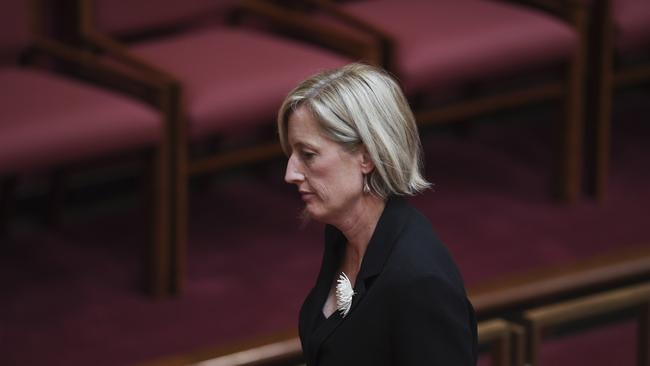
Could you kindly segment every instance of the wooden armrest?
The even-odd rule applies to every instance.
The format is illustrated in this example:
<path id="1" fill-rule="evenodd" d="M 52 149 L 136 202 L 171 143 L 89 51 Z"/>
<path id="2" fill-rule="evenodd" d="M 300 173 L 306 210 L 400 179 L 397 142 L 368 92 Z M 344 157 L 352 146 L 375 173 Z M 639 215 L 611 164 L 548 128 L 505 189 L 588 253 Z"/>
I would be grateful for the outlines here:
<path id="1" fill-rule="evenodd" d="M 124 64 L 124 65 L 134 69 L 142 74 L 152 78 L 156 78 L 163 82 L 178 83 L 178 80 L 172 75 L 133 54 L 125 47 L 120 43 L 105 35 L 93 30 L 86 30 L 82 35 L 85 41 L 91 46 L 100 50 L 106 56 Z"/>
<path id="2" fill-rule="evenodd" d="M 328 0 L 306 0 L 304 1 L 315 6 L 321 11 L 326 14 L 339 20 L 347 25 L 364 32 L 384 42 L 391 43 L 391 36 L 385 31 L 350 14 L 342 9 L 332 1 Z"/>
<path id="3" fill-rule="evenodd" d="M 133 54 L 123 45 L 93 28 L 92 16 L 92 5 L 90 0 L 83 0 L 79 2 L 79 10 L 80 18 L 78 31 L 79 35 L 86 44 L 102 52 L 106 58 L 106 56 L 115 60 L 123 64 L 124 66 L 132 68 L 136 71 L 151 78 L 157 78 L 162 82 L 179 83 L 177 79 L 172 75 Z"/>
<path id="4" fill-rule="evenodd" d="M 543 327 L 563 324 L 568 322 L 590 318 L 602 315 L 606 315 L 616 311 L 650 304 L 650 282 L 639 285 L 631 286 L 607 292 L 539 308 L 524 312 L 524 319 L 538 327 Z"/>
<path id="5" fill-rule="evenodd" d="M 99 56 L 91 52 L 74 48 L 43 36 L 36 35 L 33 46 L 34 51 L 42 53 L 75 68 L 80 73 L 86 78 L 112 87 L 120 91 L 135 95 L 158 107 L 165 103 L 163 95 L 172 84 L 166 81 L 148 74 L 135 73 L 107 62 Z"/>
<path id="6" fill-rule="evenodd" d="M 395 63 L 394 56 L 395 42 L 390 34 L 384 30 L 364 21 L 356 16 L 347 12 L 330 0 L 306 0 L 306 2 L 313 5 L 325 14 L 341 22 L 346 25 L 366 34 L 376 40 L 378 47 L 374 60 L 367 60 L 377 66 L 381 66 L 392 72 L 395 72 Z"/>
<path id="7" fill-rule="evenodd" d="M 281 6 L 265 0 L 245 0 L 239 3 L 239 11 L 261 16 L 278 26 L 302 37 L 349 56 L 355 59 L 362 59 L 372 64 L 377 65 L 381 64 L 381 45 L 384 38 L 378 36 L 373 32 L 366 32 L 373 40 L 369 42 L 351 38 L 346 32 L 325 24 L 314 22 L 309 13 L 286 6 Z M 306 1 L 305 3 L 318 5 L 318 10 L 324 14 L 330 16 L 337 20 L 342 21 L 338 14 L 333 16 L 337 9 L 330 4 L 323 5 L 318 2 Z M 362 25 L 357 24 L 354 29 L 364 29 Z"/>

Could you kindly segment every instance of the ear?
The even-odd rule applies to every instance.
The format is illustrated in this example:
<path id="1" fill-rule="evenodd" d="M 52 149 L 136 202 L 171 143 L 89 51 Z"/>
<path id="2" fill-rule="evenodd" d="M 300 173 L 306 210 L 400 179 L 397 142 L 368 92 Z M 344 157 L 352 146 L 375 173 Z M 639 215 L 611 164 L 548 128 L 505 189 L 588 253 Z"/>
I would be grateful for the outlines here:
<path id="1" fill-rule="evenodd" d="M 359 151 L 360 160 L 360 164 L 361 170 L 364 175 L 368 174 L 374 170 L 375 166 L 369 154 L 365 145 L 362 145 Z"/>

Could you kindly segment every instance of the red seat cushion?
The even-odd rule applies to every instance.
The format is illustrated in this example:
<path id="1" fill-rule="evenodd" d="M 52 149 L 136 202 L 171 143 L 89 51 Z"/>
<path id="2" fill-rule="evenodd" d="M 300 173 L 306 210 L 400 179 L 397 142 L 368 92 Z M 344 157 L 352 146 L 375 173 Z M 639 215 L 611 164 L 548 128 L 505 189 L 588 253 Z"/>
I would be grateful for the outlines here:
<path id="1" fill-rule="evenodd" d="M 615 40 L 617 48 L 622 51 L 641 50 L 648 50 L 650 47 L 650 0 L 613 0 L 614 23 L 616 28 L 616 35 Z"/>
<path id="2" fill-rule="evenodd" d="M 190 126 L 190 136 L 197 137 L 234 130 L 240 130 L 259 125 L 273 126 L 276 113 L 284 97 L 303 79 L 319 71 L 338 67 L 350 61 L 339 56 L 309 45 L 293 42 L 254 31 L 228 28 L 215 28 L 132 46 L 132 51 L 136 54 L 179 78 L 183 85 Z"/>
<path id="3" fill-rule="evenodd" d="M 94 87 L 39 70 L 4 68 L 0 70 L 0 163 L 0 174 L 13 173 L 91 158 L 128 149 L 154 145 L 161 137 L 161 118 L 152 108 L 128 98 Z"/>
<path id="4" fill-rule="evenodd" d="M 473 0 L 441 0 L 433 1 L 411 0 L 378 0 L 374 1 L 354 1 L 342 5 L 346 11 L 388 32 L 397 43 L 397 71 L 407 91 L 419 91 L 426 88 L 442 86 L 486 76 L 497 76 L 566 59 L 577 44 L 577 36 L 567 24 L 547 14 L 524 7 L 495 1 Z"/>

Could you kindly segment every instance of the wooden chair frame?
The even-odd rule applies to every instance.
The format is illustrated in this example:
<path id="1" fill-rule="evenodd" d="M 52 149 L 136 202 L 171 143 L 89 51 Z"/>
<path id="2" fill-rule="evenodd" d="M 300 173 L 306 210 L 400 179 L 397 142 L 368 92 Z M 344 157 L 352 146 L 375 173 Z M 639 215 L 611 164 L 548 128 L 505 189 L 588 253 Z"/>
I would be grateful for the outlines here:
<path id="1" fill-rule="evenodd" d="M 151 244 L 147 253 L 148 267 L 146 273 L 145 286 L 148 292 L 155 297 L 165 296 L 169 273 L 169 233 L 170 199 L 171 177 L 170 173 L 171 151 L 171 129 L 173 120 L 169 116 L 174 114 L 175 105 L 174 101 L 178 94 L 178 88 L 170 81 L 152 74 L 141 74 L 129 72 L 119 65 L 106 62 L 95 53 L 74 48 L 48 37 L 43 29 L 44 19 L 44 0 L 30 0 L 32 19 L 32 41 L 27 50 L 28 60 L 32 60 L 39 56 L 46 56 L 67 67 L 75 70 L 76 76 L 122 93 L 137 97 L 158 110 L 165 116 L 162 121 L 163 138 L 160 144 L 155 148 L 151 157 L 151 181 L 154 185 L 152 190 L 151 225 Z M 12 192 L 15 186 L 15 179 L 7 179 L 3 185 L 3 192 L 8 196 L 13 196 Z M 3 203 L 3 216 L 12 206 L 10 198 Z"/>
<path id="2" fill-rule="evenodd" d="M 385 34 L 379 29 L 361 22 L 339 10 L 327 0 L 307 0 L 298 2 L 298 6 L 307 6 L 315 4 L 330 14 L 353 27 L 363 29 L 372 34 L 381 34 L 381 37 L 376 37 L 370 42 L 357 41 L 349 38 L 345 32 L 313 22 L 307 14 L 297 8 L 278 6 L 269 1 L 261 0 L 242 0 L 239 4 L 241 11 L 260 16 L 281 30 L 297 33 L 308 40 L 349 56 L 353 59 L 362 59 L 376 65 L 381 64 L 383 55 L 381 50 L 389 45 L 383 43 L 389 36 Z"/>
<path id="3" fill-rule="evenodd" d="M 419 125 L 443 124 L 465 120 L 496 111 L 521 105 L 541 102 L 554 99 L 565 99 L 564 123 L 558 130 L 559 134 L 555 148 L 553 193 L 560 201 L 573 202 L 577 200 L 581 190 L 583 135 L 583 117 L 582 113 L 586 46 L 586 10 L 584 4 L 576 0 L 526 0 L 525 2 L 550 12 L 567 21 L 578 35 L 579 43 L 567 67 L 566 79 L 562 81 L 543 83 L 529 88 L 507 92 L 450 104 L 443 107 L 415 106 L 415 115 Z M 375 51 L 366 51 L 362 59 L 371 64 L 383 67 L 391 72 L 395 73 L 395 40 L 385 31 L 347 12 L 333 1 L 327 0 L 307 0 L 300 3 L 303 7 L 307 4 L 318 9 L 322 13 L 364 33 L 372 40 L 365 48 L 376 47 Z M 314 32 L 310 39 L 352 56 L 361 56 L 343 47 L 333 45 L 336 41 L 324 39 Z M 273 7 L 266 0 L 246 0 L 247 4 L 258 9 L 265 9 Z M 346 35 L 337 33 L 336 40 Z M 271 13 L 272 9 L 265 12 Z"/>
<path id="4" fill-rule="evenodd" d="M 650 64 L 642 64 L 624 68 L 619 68 L 615 65 L 616 53 L 614 42 L 615 30 L 613 15 L 612 0 L 593 0 L 590 19 L 590 63 L 588 67 L 590 71 L 589 90 L 587 105 L 588 122 L 586 126 L 586 187 L 587 193 L 601 202 L 605 200 L 606 195 L 610 161 L 613 96 L 616 88 L 622 88 L 650 81 Z"/>
<path id="5" fill-rule="evenodd" d="M 173 107 L 167 111 L 170 131 L 170 148 L 173 159 L 170 169 L 173 181 L 172 188 L 170 231 L 169 282 L 167 288 L 168 293 L 178 293 L 182 290 L 185 280 L 187 250 L 188 200 L 188 181 L 191 176 L 228 169 L 237 166 L 271 159 L 284 155 L 279 143 L 275 138 L 271 141 L 234 149 L 198 158 L 191 157 L 189 153 L 189 144 L 185 107 L 183 101 L 181 82 L 178 78 L 153 64 L 136 56 L 129 51 L 126 45 L 95 29 L 92 14 L 92 0 L 76 0 L 79 14 L 78 33 L 84 48 L 92 49 L 110 57 L 130 67 L 135 74 L 160 80 L 173 85 L 174 93 L 171 103 Z M 245 15 L 263 16 L 268 21 L 284 24 L 288 28 L 307 34 L 312 31 L 317 32 L 321 38 L 343 41 L 339 34 L 326 28 L 315 27 L 304 17 L 292 18 L 294 14 L 282 9 L 258 6 L 244 0 L 235 12 L 235 19 Z M 341 41 L 341 46 L 348 50 L 355 49 L 357 45 Z M 361 48 L 362 53 L 368 50 Z"/>
<path id="6" fill-rule="evenodd" d="M 493 366 L 524 366 L 524 344 L 525 336 L 523 327 L 499 318 L 478 322 L 478 341 L 479 345 L 490 345 L 489 351 Z"/>
<path id="7" fill-rule="evenodd" d="M 642 284 L 622 288 L 561 303 L 526 311 L 524 315 L 527 331 L 527 362 L 532 366 L 538 365 L 539 352 L 543 330 L 584 319 L 592 319 L 626 309 L 637 309 L 638 333 L 639 345 L 637 359 L 639 366 L 650 366 L 650 281 Z"/>

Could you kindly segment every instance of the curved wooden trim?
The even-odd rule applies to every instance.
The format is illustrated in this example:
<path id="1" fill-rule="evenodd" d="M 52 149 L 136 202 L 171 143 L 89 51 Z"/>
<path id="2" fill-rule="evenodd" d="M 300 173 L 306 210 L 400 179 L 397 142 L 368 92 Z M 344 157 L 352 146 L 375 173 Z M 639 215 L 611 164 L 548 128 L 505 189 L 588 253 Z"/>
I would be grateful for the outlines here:
<path id="1" fill-rule="evenodd" d="M 519 308 L 534 306 L 562 299 L 572 295 L 601 290 L 624 284 L 628 284 L 650 279 L 650 247 L 643 246 L 596 257 L 578 263 L 549 267 L 520 276 L 512 276 L 495 280 L 470 288 L 468 292 L 478 317 L 483 317 L 502 313 Z"/>

